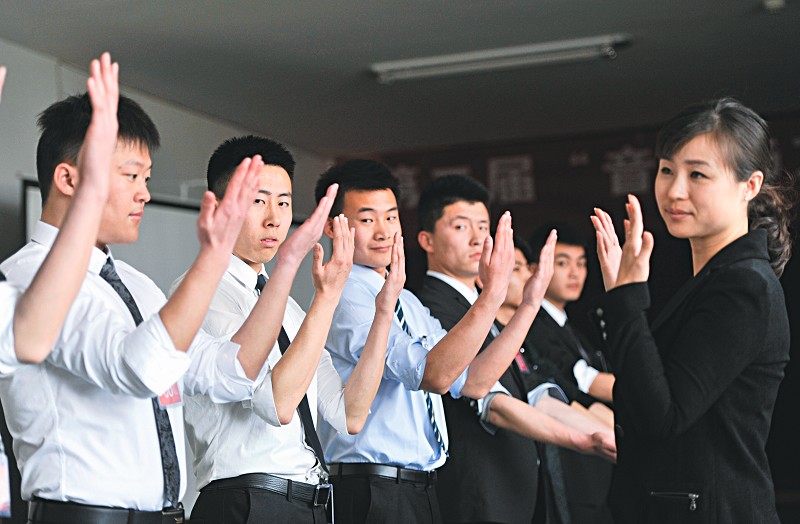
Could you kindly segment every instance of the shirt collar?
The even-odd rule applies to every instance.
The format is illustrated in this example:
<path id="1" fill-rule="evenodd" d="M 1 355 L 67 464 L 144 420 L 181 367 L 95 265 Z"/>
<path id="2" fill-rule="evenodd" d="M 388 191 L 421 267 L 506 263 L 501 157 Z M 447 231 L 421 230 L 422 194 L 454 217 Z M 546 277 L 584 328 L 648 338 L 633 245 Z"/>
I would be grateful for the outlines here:
<path id="1" fill-rule="evenodd" d="M 231 254 L 230 257 L 229 266 L 227 271 L 244 287 L 255 292 L 258 275 L 263 274 L 267 279 L 268 277 L 262 264 L 261 270 L 257 273 L 246 263 L 235 255 Z"/>
<path id="2" fill-rule="evenodd" d="M 44 222 L 40 220 L 35 224 L 33 232 L 31 236 L 31 240 L 43 246 L 49 250 L 53 245 L 60 230 L 52 225 Z M 110 257 L 113 259 L 110 248 L 107 253 L 95 246 L 92 248 L 88 268 L 89 273 L 99 274 L 106 261 Z"/>
<path id="3" fill-rule="evenodd" d="M 379 292 L 385 283 L 385 274 L 383 277 L 372 268 L 354 263 L 351 269 L 350 276 L 364 283 L 374 290 Z"/>
<path id="4" fill-rule="evenodd" d="M 427 275 L 441 280 L 452 287 L 462 295 L 470 304 L 474 304 L 479 295 L 475 286 L 470 287 L 458 280 L 452 277 L 436 271 L 428 270 Z"/>
<path id="5" fill-rule="evenodd" d="M 567 320 L 567 316 L 566 312 L 560 309 L 545 298 L 542 301 L 541 307 L 553 318 L 560 327 L 564 326 Z"/>

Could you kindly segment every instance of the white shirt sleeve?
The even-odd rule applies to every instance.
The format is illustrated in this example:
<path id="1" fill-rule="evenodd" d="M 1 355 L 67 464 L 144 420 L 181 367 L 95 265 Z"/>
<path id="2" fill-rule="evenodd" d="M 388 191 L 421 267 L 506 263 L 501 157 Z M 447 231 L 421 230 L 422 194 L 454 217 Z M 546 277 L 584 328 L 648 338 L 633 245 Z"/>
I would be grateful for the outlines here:
<path id="1" fill-rule="evenodd" d="M 333 366 L 330 354 L 324 350 L 317 368 L 318 405 L 317 407 L 319 416 L 329 423 L 338 433 L 348 434 L 347 425 L 346 409 L 344 395 L 344 385 L 338 373 Z"/>
<path id="2" fill-rule="evenodd" d="M 578 383 L 579 389 L 583 392 L 588 394 L 591 385 L 600 372 L 596 369 L 588 365 L 587 361 L 580 359 L 575 364 L 573 368 L 573 373 Z"/>
<path id="3" fill-rule="evenodd" d="M 18 366 L 22 365 L 16 357 L 13 329 L 13 325 L 14 313 L 16 302 L 20 294 L 13 286 L 3 281 L 0 285 L 0 376 L 5 376 L 11 374 Z"/>
<path id="4" fill-rule="evenodd" d="M 239 345 L 230 341 L 215 338 L 207 334 L 201 329 L 196 335 L 188 352 L 191 362 L 183 378 L 183 383 L 186 393 L 192 395 L 203 394 L 208 396 L 213 402 L 220 403 L 241 401 L 252 398 L 254 382 L 248 379 L 238 359 Z"/>

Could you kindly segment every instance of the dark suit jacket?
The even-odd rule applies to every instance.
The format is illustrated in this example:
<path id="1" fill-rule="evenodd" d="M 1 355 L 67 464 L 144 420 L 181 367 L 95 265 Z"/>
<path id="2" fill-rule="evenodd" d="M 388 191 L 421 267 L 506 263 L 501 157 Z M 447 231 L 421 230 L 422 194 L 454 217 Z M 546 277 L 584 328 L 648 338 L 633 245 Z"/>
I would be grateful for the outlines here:
<path id="1" fill-rule="evenodd" d="M 589 358 L 588 364 L 602 371 L 606 371 L 602 355 L 598 351 L 592 350 L 585 338 L 575 331 L 578 338 L 577 342 L 541 307 L 533 323 L 526 340 L 526 345 L 531 351 L 526 352 L 525 356 L 530 366 L 537 366 L 549 370 L 555 382 L 563 389 L 570 401 L 576 401 L 587 408 L 598 400 L 580 390 L 576 379 L 573 373 L 573 368 L 576 362 L 583 357 L 579 352 L 578 343 L 582 345 L 588 354 Z"/>
<path id="2" fill-rule="evenodd" d="M 586 407 L 599 400 L 580 391 L 573 372 L 574 363 L 585 356 L 579 352 L 578 343 L 584 348 L 589 364 L 599 370 L 606 371 L 604 359 L 597 351 L 592 349 L 587 340 L 574 330 L 575 338 L 557 323 L 544 309 L 540 309 L 526 339 L 525 347 L 529 350 L 524 353 L 530 367 L 538 365 L 539 369 L 548 368 L 552 370 L 554 382 L 562 387 L 570 400 L 575 400 Z M 612 477 L 613 465 L 603 459 L 560 448 L 560 457 L 569 512 L 574 524 L 597 524 L 611 522 L 611 517 L 607 502 Z"/>
<path id="3" fill-rule="evenodd" d="M 789 355 L 789 327 L 783 292 L 769 264 L 764 230 L 756 230 L 734 241 L 712 258 L 700 272 L 679 290 L 650 328 L 644 315 L 650 299 L 646 283 L 630 284 L 610 291 L 597 313 L 607 336 L 610 360 L 617 376 L 614 392 L 617 429 L 618 463 L 610 499 L 616 522 L 642 524 L 668 522 L 777 523 L 773 486 L 765 449 L 775 400 Z"/>
<path id="4" fill-rule="evenodd" d="M 450 444 L 449 451 L 450 455 L 443 467 L 438 470 L 437 494 L 444 522 L 494 522 L 530 524 L 536 503 L 538 468 L 536 443 L 500 428 L 493 437 L 481 426 L 471 398 L 454 399 L 447 393 L 443 398 Z M 417 295 L 420 300 L 441 323 L 444 329 L 450 330 L 468 311 L 470 304 L 460 293 L 439 279 L 427 276 Z M 518 371 L 512 365 L 499 380 L 516 398 L 526 400 L 527 396 Z M 488 334 L 484 347 L 494 338 Z"/>

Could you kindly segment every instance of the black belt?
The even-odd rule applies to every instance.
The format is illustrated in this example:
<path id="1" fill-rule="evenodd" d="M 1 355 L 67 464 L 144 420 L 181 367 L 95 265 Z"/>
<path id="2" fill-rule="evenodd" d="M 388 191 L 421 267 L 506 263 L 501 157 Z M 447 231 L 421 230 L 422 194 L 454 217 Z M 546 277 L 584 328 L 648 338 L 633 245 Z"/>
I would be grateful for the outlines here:
<path id="1" fill-rule="evenodd" d="M 331 484 L 321 484 L 315 485 L 297 482 L 272 475 L 263 473 L 250 473 L 233 478 L 215 480 L 206 485 L 201 491 L 212 490 L 243 489 L 259 489 L 264 490 L 285 496 L 289 500 L 299 500 L 315 506 L 325 506 L 331 498 Z"/>
<path id="2" fill-rule="evenodd" d="M 380 464 L 366 463 L 338 463 L 334 464 L 330 464 L 331 477 L 370 476 L 376 476 L 394 480 L 397 482 L 404 482 L 423 483 L 427 485 L 432 485 L 436 483 L 437 477 L 437 471 L 424 471 L 393 466 Z"/>
<path id="3" fill-rule="evenodd" d="M 69 502 L 52 501 L 35 497 L 29 504 L 28 520 L 37 524 L 184 524 L 184 511 L 182 507 L 175 509 L 166 509 L 162 511 L 143 511 L 121 508 L 87 505 Z"/>

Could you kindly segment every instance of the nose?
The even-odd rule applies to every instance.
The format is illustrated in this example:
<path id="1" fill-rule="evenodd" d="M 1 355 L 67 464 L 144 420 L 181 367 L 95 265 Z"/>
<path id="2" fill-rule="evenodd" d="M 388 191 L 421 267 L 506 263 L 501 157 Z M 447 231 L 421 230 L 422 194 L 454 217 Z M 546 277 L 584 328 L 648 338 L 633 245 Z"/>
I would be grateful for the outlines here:
<path id="1" fill-rule="evenodd" d="M 479 225 L 473 224 L 470 229 L 471 233 L 470 241 L 470 245 L 474 246 L 477 245 L 482 245 L 485 239 L 488 234 L 488 232 Z"/>
<path id="2" fill-rule="evenodd" d="M 668 197 L 674 200 L 680 200 L 686 198 L 687 194 L 687 185 L 688 181 L 687 176 L 683 174 L 676 175 L 668 183 L 667 193 Z"/>
<path id="3" fill-rule="evenodd" d="M 389 232 L 388 224 L 385 220 L 381 219 L 376 219 L 373 233 L 375 240 L 385 240 L 389 235 L 388 230 Z"/>
<path id="4" fill-rule="evenodd" d="M 264 224 L 265 228 L 275 228 L 279 227 L 281 223 L 280 216 L 277 209 L 277 203 L 268 201 L 265 207 Z"/>
<path id="5" fill-rule="evenodd" d="M 142 180 L 141 184 L 137 192 L 136 197 L 136 202 L 148 203 L 151 199 L 151 195 L 146 181 Z"/>

